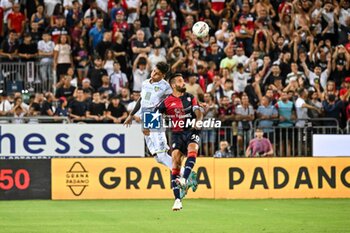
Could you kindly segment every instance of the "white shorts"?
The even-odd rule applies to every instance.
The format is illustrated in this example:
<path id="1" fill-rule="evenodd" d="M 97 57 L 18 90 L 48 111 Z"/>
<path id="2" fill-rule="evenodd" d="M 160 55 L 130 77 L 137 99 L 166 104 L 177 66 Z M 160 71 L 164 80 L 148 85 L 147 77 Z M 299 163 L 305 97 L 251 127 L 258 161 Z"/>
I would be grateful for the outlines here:
<path id="1" fill-rule="evenodd" d="M 167 143 L 167 140 L 165 132 L 150 132 L 150 135 L 145 137 L 146 144 L 151 154 L 153 155 L 157 153 L 163 152 L 167 152 L 169 149 L 169 147 Z"/>

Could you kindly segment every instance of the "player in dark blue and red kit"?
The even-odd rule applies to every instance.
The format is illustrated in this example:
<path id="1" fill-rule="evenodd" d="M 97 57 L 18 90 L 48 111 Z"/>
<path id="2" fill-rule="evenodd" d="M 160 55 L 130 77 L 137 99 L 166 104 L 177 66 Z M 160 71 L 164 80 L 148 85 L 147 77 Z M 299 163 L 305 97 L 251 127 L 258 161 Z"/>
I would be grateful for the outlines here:
<path id="1" fill-rule="evenodd" d="M 180 189 L 187 191 L 188 187 L 192 186 L 194 192 L 197 186 L 197 181 L 188 179 L 195 164 L 199 148 L 199 144 L 200 138 L 199 133 L 198 121 L 202 121 L 203 115 L 197 102 L 197 99 L 192 95 L 186 92 L 184 79 L 180 73 L 175 73 L 169 77 L 169 83 L 173 90 L 173 93 L 166 98 L 158 107 L 159 112 L 168 117 L 171 124 L 172 136 L 172 159 L 173 163 L 172 174 L 172 186 L 175 198 L 175 202 L 172 210 L 177 211 L 182 209 L 182 204 L 180 196 Z M 183 177 L 180 177 L 180 171 L 183 155 L 187 156 Z M 196 185 L 193 185 L 194 181 Z"/>

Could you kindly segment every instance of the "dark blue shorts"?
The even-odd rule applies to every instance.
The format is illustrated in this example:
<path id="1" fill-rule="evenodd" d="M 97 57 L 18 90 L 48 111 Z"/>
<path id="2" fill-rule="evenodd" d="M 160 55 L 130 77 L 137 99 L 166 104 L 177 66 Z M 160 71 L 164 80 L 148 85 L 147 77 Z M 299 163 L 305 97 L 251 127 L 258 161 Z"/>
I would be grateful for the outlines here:
<path id="1" fill-rule="evenodd" d="M 173 132 L 172 137 L 172 150 L 176 150 L 177 149 L 181 151 L 184 155 L 187 155 L 187 149 L 189 144 L 192 143 L 196 143 L 198 146 L 200 143 L 200 132 L 196 130 L 188 130 L 190 131 L 177 132 Z"/>

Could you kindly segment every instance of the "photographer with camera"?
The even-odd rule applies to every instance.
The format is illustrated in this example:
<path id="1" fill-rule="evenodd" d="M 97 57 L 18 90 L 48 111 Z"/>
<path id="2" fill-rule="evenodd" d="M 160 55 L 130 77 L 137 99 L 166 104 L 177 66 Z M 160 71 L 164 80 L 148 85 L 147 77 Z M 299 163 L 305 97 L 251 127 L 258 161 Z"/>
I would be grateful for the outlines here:
<path id="1" fill-rule="evenodd" d="M 220 141 L 220 150 L 216 151 L 214 155 L 215 158 L 224 158 L 233 157 L 233 155 L 230 149 L 230 146 L 228 142 L 226 141 Z"/>

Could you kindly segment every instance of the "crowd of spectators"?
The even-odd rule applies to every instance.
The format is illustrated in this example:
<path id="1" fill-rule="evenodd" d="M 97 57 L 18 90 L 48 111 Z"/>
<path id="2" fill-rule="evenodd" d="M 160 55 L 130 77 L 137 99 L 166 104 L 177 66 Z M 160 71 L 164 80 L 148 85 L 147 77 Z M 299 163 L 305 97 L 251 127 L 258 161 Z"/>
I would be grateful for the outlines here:
<path id="1" fill-rule="evenodd" d="M 288 127 L 305 127 L 305 118 L 334 118 L 343 128 L 350 117 L 350 0 L 184 0 L 180 1 L 172 0 L 26 0 L 0 0 L 0 54 L 2 64 L 34 61 L 40 63 L 39 82 L 51 84 L 45 92 L 33 94 L 27 103 L 23 102 L 21 93 L 11 93 L 9 98 L 4 90 L 0 105 L 0 115 L 22 115 L 69 116 L 73 121 L 122 123 L 141 92 L 141 83 L 148 78 L 153 67 L 161 60 L 171 65 L 171 72 L 181 72 L 187 80 L 186 89 L 203 103 L 206 118 L 219 118 L 224 126 L 231 127 L 241 145 L 246 131 L 251 129 L 256 119 L 266 135 L 271 134 L 271 126 Z M 210 27 L 210 35 L 201 39 L 194 36 L 191 30 L 193 24 L 199 20 L 205 21 Z M 206 149 L 213 154 L 216 133 L 209 130 L 204 130 Z M 318 124 L 335 124 L 331 119 Z M 137 116 L 134 121 L 141 122 Z"/>

